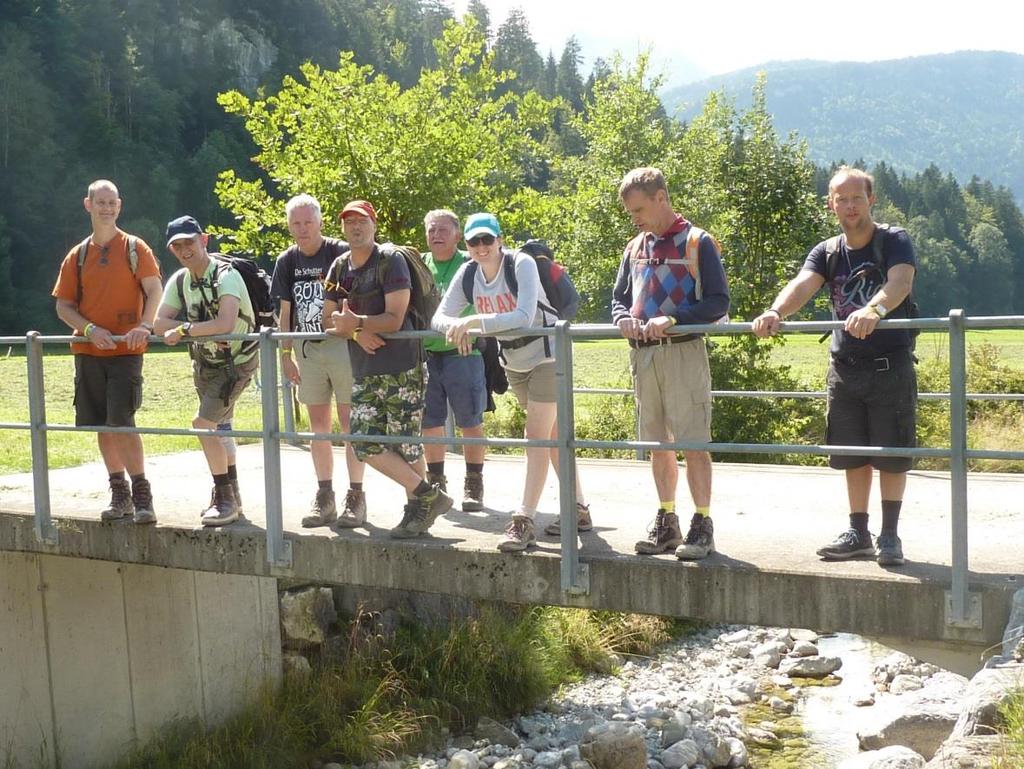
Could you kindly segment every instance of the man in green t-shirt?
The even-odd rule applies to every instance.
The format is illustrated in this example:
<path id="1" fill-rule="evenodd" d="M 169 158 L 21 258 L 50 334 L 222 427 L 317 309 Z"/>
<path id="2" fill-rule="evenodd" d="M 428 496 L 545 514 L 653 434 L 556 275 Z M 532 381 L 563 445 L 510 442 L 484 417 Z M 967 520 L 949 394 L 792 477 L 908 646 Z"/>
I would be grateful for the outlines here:
<path id="1" fill-rule="evenodd" d="M 423 436 L 443 437 L 450 405 L 456 425 L 466 437 L 484 437 L 483 414 L 487 404 L 487 393 L 483 358 L 477 349 L 467 356 L 460 355 L 457 348 L 447 343 L 443 337 L 424 340 L 427 362 L 427 378 L 422 428 Z M 444 294 L 469 255 L 456 247 L 462 235 L 458 217 L 450 210 L 440 209 L 428 212 L 424 221 L 426 240 L 429 252 L 424 252 L 424 259 L 433 274 L 439 291 Z M 486 445 L 464 445 L 466 468 L 462 506 L 463 511 L 483 511 L 483 480 L 482 475 Z M 444 490 L 447 482 L 444 472 L 446 446 L 442 444 L 424 444 L 429 483 L 439 483 Z M 475 308 L 467 306 L 463 315 L 475 313 Z"/>
<path id="2" fill-rule="evenodd" d="M 241 275 L 228 264 L 212 257 L 207 250 L 208 236 L 192 216 L 182 216 L 168 223 L 166 234 L 167 247 L 183 266 L 166 283 L 153 332 L 161 335 L 169 346 L 182 340 L 226 334 L 246 334 L 255 331 L 253 308 Z M 240 341 L 194 341 L 191 347 L 194 382 L 199 399 L 199 409 L 192 423 L 194 429 L 216 430 L 219 424 L 232 421 L 235 401 L 251 380 L 258 365 L 258 342 Z M 199 438 L 213 478 L 214 487 L 210 505 L 202 514 L 203 526 L 219 526 L 238 520 L 239 511 L 235 488 L 237 473 L 220 438 L 212 434 Z M 183 312 L 186 321 L 179 322 Z"/>

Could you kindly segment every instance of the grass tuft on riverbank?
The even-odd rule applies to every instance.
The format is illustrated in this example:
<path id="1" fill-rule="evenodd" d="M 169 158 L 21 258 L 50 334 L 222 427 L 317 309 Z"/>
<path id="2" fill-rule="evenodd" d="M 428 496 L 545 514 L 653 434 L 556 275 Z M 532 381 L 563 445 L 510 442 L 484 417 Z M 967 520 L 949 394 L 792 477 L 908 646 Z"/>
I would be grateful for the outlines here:
<path id="1" fill-rule="evenodd" d="M 1004 703 L 1000 709 L 1000 714 L 1006 727 L 1002 734 L 1002 754 L 995 760 L 994 769 L 1018 769 L 1024 765 L 1024 686 L 1013 692 L 1008 701 Z"/>
<path id="2" fill-rule="evenodd" d="M 622 655 L 648 655 L 659 645 L 694 628 L 685 623 L 663 618 L 548 607 L 520 608 L 487 604 L 475 617 L 454 621 L 445 628 L 406 624 L 387 637 L 369 613 L 349 621 L 345 634 L 314 662 L 313 673 L 288 675 L 278 689 L 265 689 L 253 704 L 221 726 L 207 730 L 193 722 L 175 724 L 115 767 L 124 769 L 304 769 L 315 759 L 362 763 L 443 745 L 445 732 L 469 731 L 481 716 L 506 717 L 535 707 L 560 686 L 591 672 L 610 672 Z"/>

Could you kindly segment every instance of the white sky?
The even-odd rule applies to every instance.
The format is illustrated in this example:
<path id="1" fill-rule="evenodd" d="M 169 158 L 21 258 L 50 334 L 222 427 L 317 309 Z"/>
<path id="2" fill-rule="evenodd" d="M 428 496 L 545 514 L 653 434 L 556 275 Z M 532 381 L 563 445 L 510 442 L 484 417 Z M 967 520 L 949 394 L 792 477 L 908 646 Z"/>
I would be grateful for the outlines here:
<path id="1" fill-rule="evenodd" d="M 619 51 L 628 58 L 651 45 L 655 59 L 668 76 L 668 85 L 777 60 L 806 59 L 871 61 L 961 50 L 1000 50 L 1024 53 L 1024 4 L 1017 0 L 886 0 L 861 0 L 854 2 L 795 0 L 748 2 L 713 0 L 697 3 L 686 0 L 532 0 L 484 0 L 490 9 L 492 35 L 505 19 L 510 8 L 523 8 L 542 56 L 553 50 L 557 58 L 571 34 L 580 41 L 586 59 L 582 74 L 589 74 L 592 59 Z M 463 14 L 468 0 L 453 0 L 452 5 L 457 15 Z"/>

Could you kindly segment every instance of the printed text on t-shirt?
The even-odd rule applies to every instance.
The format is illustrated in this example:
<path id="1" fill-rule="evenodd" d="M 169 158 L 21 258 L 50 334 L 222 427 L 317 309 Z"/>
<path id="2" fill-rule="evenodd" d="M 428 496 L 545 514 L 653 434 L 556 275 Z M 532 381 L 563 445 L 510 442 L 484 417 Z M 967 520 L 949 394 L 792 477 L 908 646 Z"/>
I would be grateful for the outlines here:
<path id="1" fill-rule="evenodd" d="M 510 292 L 506 292 L 496 296 L 476 296 L 475 301 L 477 312 L 483 314 L 493 314 L 510 312 L 516 309 L 517 305 L 516 298 L 514 294 Z"/>

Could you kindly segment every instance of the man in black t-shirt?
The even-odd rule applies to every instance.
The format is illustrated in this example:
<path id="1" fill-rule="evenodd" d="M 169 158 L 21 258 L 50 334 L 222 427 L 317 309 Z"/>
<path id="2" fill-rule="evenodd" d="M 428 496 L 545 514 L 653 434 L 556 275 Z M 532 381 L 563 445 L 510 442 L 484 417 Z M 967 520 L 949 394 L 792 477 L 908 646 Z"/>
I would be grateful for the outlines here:
<path id="1" fill-rule="evenodd" d="M 778 332 L 780 321 L 803 306 L 827 281 L 835 319 L 845 321 L 845 327 L 832 332 L 831 358 L 827 376 L 828 396 L 826 442 L 831 445 L 910 447 L 915 446 L 917 385 L 912 352 L 913 332 L 902 330 L 874 330 L 879 320 L 886 317 L 910 317 L 910 298 L 916 263 L 913 247 L 904 229 L 876 225 L 870 212 L 875 200 L 872 177 L 861 170 L 844 166 L 837 170 L 829 185 L 828 207 L 838 218 L 843 236 L 817 244 L 811 251 L 798 275 L 783 289 L 770 308 L 753 321 L 754 334 L 764 337 Z M 876 556 L 876 549 L 868 528 L 868 509 L 874 466 L 879 472 L 883 526 L 877 541 L 877 563 L 884 566 L 903 565 L 904 556 L 897 528 L 911 457 L 830 456 L 830 467 L 845 470 L 850 508 L 850 528 L 816 553 L 827 561 Z M 875 257 L 876 240 L 882 254 L 880 266 Z"/>
<path id="2" fill-rule="evenodd" d="M 291 198 L 285 206 L 289 231 L 296 243 L 279 255 L 275 266 L 271 293 L 280 303 L 280 330 L 308 333 L 322 333 L 325 279 L 329 268 L 336 258 L 349 250 L 345 241 L 322 236 L 322 209 L 316 198 L 303 194 Z M 333 431 L 332 397 L 336 402 L 341 432 L 349 433 L 352 386 L 352 373 L 347 342 L 332 336 L 325 339 L 283 340 L 280 344 L 281 364 L 284 375 L 297 389 L 299 401 L 307 406 L 312 433 L 329 433 Z M 311 455 L 318 483 L 318 489 L 309 515 L 301 520 L 304 527 L 328 526 L 338 519 L 333 483 L 333 448 L 330 440 L 313 440 L 311 444 Z M 365 467 L 348 444 L 345 449 L 350 488 L 346 495 L 342 522 L 366 519 L 366 501 L 362 485 Z"/>
<path id="3" fill-rule="evenodd" d="M 377 213 L 369 201 L 357 200 L 347 204 L 339 215 L 351 252 L 334 260 L 326 281 L 323 325 L 326 332 L 348 341 L 354 379 L 351 427 L 353 435 L 367 436 L 382 435 L 420 436 L 424 386 L 420 339 L 383 339 L 379 334 L 413 329 L 408 312 L 413 287 L 408 263 L 396 249 L 384 251 L 376 244 Z M 390 531 L 393 538 L 411 538 L 425 534 L 436 518 L 451 508 L 453 501 L 437 484 L 427 483 L 421 443 L 391 443 L 360 441 L 354 446 L 357 457 L 405 488 L 408 500 L 401 523 Z"/>

